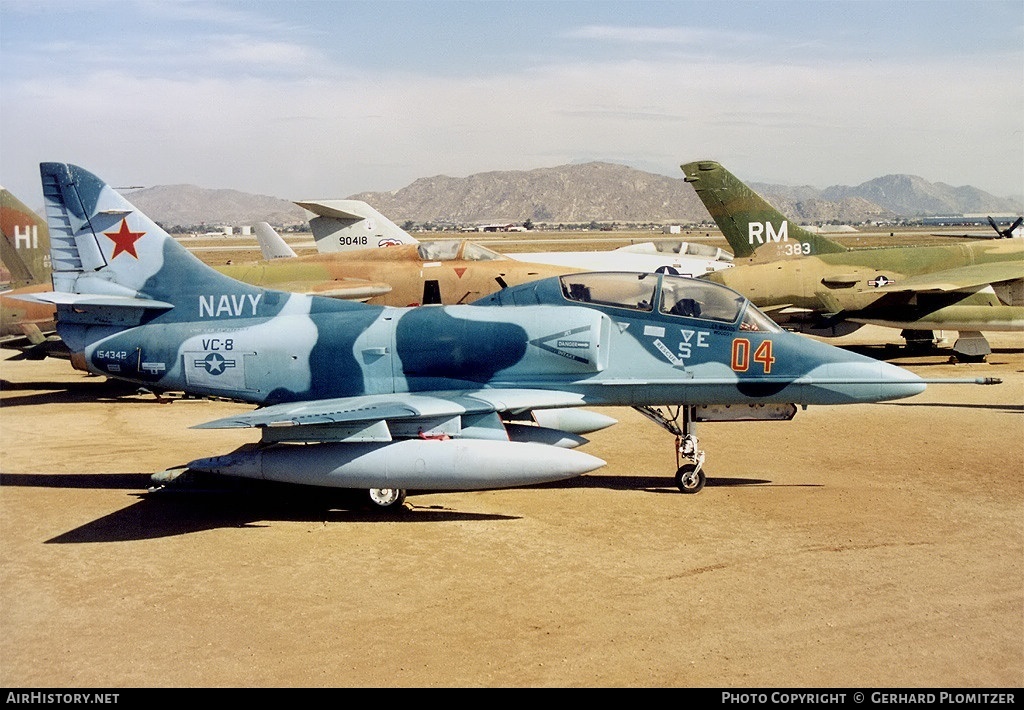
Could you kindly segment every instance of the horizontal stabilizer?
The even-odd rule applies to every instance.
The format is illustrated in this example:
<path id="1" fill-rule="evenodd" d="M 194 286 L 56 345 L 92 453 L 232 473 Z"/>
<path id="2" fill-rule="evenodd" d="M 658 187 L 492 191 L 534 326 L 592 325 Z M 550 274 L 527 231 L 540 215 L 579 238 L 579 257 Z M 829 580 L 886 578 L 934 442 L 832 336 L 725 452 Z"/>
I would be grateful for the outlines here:
<path id="1" fill-rule="evenodd" d="M 1007 261 L 976 264 L 901 279 L 892 283 L 872 289 L 873 292 L 890 293 L 904 292 L 939 291 L 943 292 L 977 288 L 1000 282 L 1024 279 L 1024 260 Z"/>
<path id="2" fill-rule="evenodd" d="M 56 305 L 66 305 L 78 308 L 92 307 L 168 310 L 174 308 L 173 304 L 162 301 L 111 295 L 81 294 L 62 292 L 40 292 L 42 293 L 10 294 L 10 298 L 32 302 Z"/>
<path id="3" fill-rule="evenodd" d="M 366 204 L 348 200 L 311 200 L 309 201 L 295 201 L 295 204 L 319 216 L 328 217 L 343 220 L 364 220 L 369 216 L 356 209 L 358 204 Z"/>

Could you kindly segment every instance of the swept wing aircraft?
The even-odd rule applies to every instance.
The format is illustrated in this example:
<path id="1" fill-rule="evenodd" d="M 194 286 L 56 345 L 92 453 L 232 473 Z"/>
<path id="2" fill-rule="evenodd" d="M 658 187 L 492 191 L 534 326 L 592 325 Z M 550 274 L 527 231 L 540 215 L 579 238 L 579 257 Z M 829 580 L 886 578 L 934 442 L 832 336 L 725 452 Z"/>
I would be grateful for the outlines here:
<path id="1" fill-rule="evenodd" d="M 565 268 L 514 260 L 475 243 L 461 240 L 438 240 L 395 245 L 387 248 L 366 247 L 354 250 L 269 259 L 248 264 L 233 264 L 216 267 L 224 274 L 257 285 L 292 291 L 361 301 L 376 305 L 402 306 L 467 303 L 499 289 L 571 271 Z M 256 232 L 263 254 L 281 252 L 280 244 L 265 230 Z"/>
<path id="2" fill-rule="evenodd" d="M 703 460 L 692 427 L 704 411 L 732 409 L 725 417 L 790 418 L 798 406 L 888 401 L 921 393 L 928 382 L 900 368 L 783 331 L 739 294 L 718 284 L 668 275 L 628 273 L 573 274 L 509 288 L 485 298 L 485 304 L 397 308 L 270 290 L 231 279 L 202 263 L 112 188 L 83 168 L 63 163 L 42 163 L 40 169 L 53 255 L 53 292 L 21 296 L 57 305 L 59 334 L 94 373 L 143 385 L 252 403 L 256 410 L 203 424 L 196 428 L 259 428 L 263 439 L 225 455 L 191 461 L 190 470 L 331 487 L 363 489 L 382 507 L 402 503 L 406 489 L 459 490 L 509 487 L 563 479 L 598 468 L 604 461 L 574 448 L 586 441 L 575 433 L 522 424 L 533 411 L 591 405 L 636 406 L 680 436 L 677 486 L 692 493 L 704 486 Z"/>
<path id="3" fill-rule="evenodd" d="M 509 256 L 526 261 L 593 271 L 627 271 L 659 273 L 696 277 L 731 268 L 733 264 L 733 255 L 717 247 L 696 243 L 673 240 L 633 244 L 609 250 L 558 252 L 532 252 L 510 253 Z"/>
<path id="4" fill-rule="evenodd" d="M 962 360 L 983 359 L 991 350 L 981 331 L 1024 330 L 1024 240 L 1002 239 L 948 245 L 852 249 L 798 227 L 719 164 L 708 160 L 681 165 L 686 177 L 730 243 L 737 260 L 735 269 L 713 273 L 704 277 L 740 291 L 787 328 L 824 336 L 842 336 L 868 323 L 900 329 L 908 344 L 932 343 L 934 330 L 960 331 L 952 351 Z"/>
<path id="5" fill-rule="evenodd" d="M 709 245 L 672 240 L 661 242 L 649 242 L 621 247 L 613 250 L 506 253 L 507 258 L 532 264 L 559 267 L 564 274 L 567 270 L 590 271 L 631 271 L 696 276 L 732 267 L 733 256 L 726 251 Z M 330 253 L 358 248 L 418 244 L 417 240 L 365 202 L 354 200 L 309 200 L 295 202 L 315 215 L 309 222 L 319 253 Z M 485 248 L 474 243 L 474 248 Z"/>

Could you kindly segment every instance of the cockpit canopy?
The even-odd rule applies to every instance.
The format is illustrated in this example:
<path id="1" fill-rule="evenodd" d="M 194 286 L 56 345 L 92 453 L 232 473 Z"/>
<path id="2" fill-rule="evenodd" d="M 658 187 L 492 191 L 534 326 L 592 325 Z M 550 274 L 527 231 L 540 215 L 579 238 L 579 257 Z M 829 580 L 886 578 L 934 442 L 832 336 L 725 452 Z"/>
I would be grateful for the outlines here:
<path id="1" fill-rule="evenodd" d="M 418 254 L 423 261 L 450 261 L 460 259 L 468 261 L 486 261 L 506 259 L 506 257 L 474 242 L 454 240 L 422 241 L 418 246 Z"/>
<path id="2" fill-rule="evenodd" d="M 734 254 L 720 248 L 705 244 L 676 241 L 658 241 L 656 242 L 647 242 L 619 247 L 616 251 L 647 254 L 677 254 L 681 256 L 689 256 L 726 262 L 734 262 Z"/>
<path id="3" fill-rule="evenodd" d="M 778 332 L 780 328 L 738 293 L 720 285 L 698 279 L 669 275 L 608 272 L 595 272 L 559 276 L 563 295 L 567 299 L 584 305 L 603 306 L 650 313 L 655 310 L 664 315 L 733 324 L 743 315 L 739 326 L 741 330 Z"/>

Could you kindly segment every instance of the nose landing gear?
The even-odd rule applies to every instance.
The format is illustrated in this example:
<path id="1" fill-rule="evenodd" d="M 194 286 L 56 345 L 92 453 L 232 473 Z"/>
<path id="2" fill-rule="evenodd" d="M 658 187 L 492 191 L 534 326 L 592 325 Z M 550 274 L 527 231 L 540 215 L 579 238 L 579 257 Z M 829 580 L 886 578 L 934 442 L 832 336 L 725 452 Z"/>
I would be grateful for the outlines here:
<path id="1" fill-rule="evenodd" d="M 703 471 L 703 465 L 705 458 L 705 451 L 699 450 L 697 437 L 691 433 L 676 437 L 677 462 L 678 468 L 675 475 L 675 482 L 681 493 L 694 494 L 702 490 L 706 481 L 706 477 Z"/>
<path id="2" fill-rule="evenodd" d="M 682 405 L 675 408 L 675 412 L 667 415 L 660 409 L 647 406 L 639 406 L 634 408 L 676 437 L 676 456 L 677 470 L 674 477 L 675 483 L 682 493 L 693 494 L 701 491 L 707 481 L 703 468 L 706 453 L 699 448 L 699 441 L 695 433 L 696 423 L 696 407 L 691 405 Z M 682 429 L 678 424 L 682 417 Z"/>

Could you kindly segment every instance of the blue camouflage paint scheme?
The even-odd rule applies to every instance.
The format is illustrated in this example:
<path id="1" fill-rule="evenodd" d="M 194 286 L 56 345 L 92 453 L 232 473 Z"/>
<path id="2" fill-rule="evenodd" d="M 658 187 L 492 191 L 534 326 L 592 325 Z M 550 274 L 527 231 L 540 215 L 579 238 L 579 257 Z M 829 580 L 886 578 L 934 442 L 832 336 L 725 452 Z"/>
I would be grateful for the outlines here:
<path id="1" fill-rule="evenodd" d="M 51 237 L 54 292 L 37 298 L 57 305 L 59 334 L 92 372 L 160 388 L 254 403 L 261 408 L 202 427 L 261 427 L 265 439 L 259 448 L 203 461 L 203 470 L 339 486 L 413 485 L 498 487 L 565 478 L 604 463 L 582 452 L 555 453 L 541 439 L 574 446 L 585 440 L 560 432 L 542 436 L 541 429 L 513 427 L 511 422 L 535 410 L 600 405 L 647 407 L 657 405 L 834 404 L 881 401 L 911 396 L 926 388 L 920 378 L 896 367 L 780 330 L 741 295 L 721 285 L 665 274 L 574 274 L 509 288 L 469 305 L 391 308 L 269 290 L 235 281 L 206 266 L 115 191 L 81 167 L 44 162 L 41 173 Z M 490 439 L 497 449 L 452 443 L 476 438 Z M 315 470 L 307 481 L 292 466 L 303 459 Z M 533 478 L 522 473 L 523 466 L 544 469 Z M 320 444 L 297 450 L 293 442 Z"/>
<path id="2" fill-rule="evenodd" d="M 92 317 L 72 306 L 58 305 L 61 336 L 85 352 L 92 371 L 165 388 L 180 388 L 264 405 L 383 393 L 461 390 L 478 387 L 553 389 L 581 394 L 587 403 L 625 405 L 728 403 L 771 400 L 808 404 L 830 404 L 910 396 L 924 388 L 906 371 L 769 327 L 763 315 L 757 321 L 762 330 L 741 333 L 753 353 L 764 340 L 772 341 L 770 367 L 753 365 L 739 371 L 729 364 L 742 317 L 757 310 L 740 295 L 716 284 L 701 284 L 702 290 L 717 289 L 739 305 L 733 322 L 667 315 L 654 308 L 645 311 L 569 300 L 562 285 L 574 276 L 549 279 L 498 292 L 472 305 L 390 308 L 267 290 L 232 280 L 203 264 L 97 178 L 76 166 L 43 164 L 44 182 L 60 184 L 62 203 L 96 235 L 111 231 L 124 219 L 139 241 L 161 239 L 162 265 L 139 282 L 137 292 L 152 301 L 174 303 L 173 309 L 143 311 L 137 328 L 78 326 Z M 228 356 L 235 386 L 222 386 L 211 372 L 205 384 L 189 382 L 184 372 L 213 352 Z M 621 280 L 647 278 L 657 299 L 670 281 L 675 289 L 691 289 L 692 280 L 665 274 L 620 274 Z M 109 269 L 135 270 L 138 261 L 124 252 L 106 259 Z M 604 361 L 599 367 L 578 353 L 594 345 Z M 571 320 L 578 330 L 559 348 L 558 338 Z M 824 375 L 823 385 L 805 381 L 812 372 Z M 841 379 L 866 379 L 864 384 Z"/>

